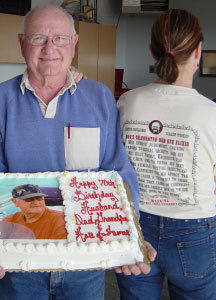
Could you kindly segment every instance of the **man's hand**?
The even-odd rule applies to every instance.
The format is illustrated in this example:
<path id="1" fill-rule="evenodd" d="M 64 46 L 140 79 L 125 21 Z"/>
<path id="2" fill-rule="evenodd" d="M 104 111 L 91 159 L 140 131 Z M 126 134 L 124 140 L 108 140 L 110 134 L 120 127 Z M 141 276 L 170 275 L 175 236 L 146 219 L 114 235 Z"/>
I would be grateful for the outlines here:
<path id="1" fill-rule="evenodd" d="M 3 268 L 3 267 L 0 266 L 0 279 L 1 279 L 5 276 L 5 272 Z"/>
<path id="2" fill-rule="evenodd" d="M 147 274 L 149 273 L 151 269 L 150 264 L 147 264 L 143 262 L 139 262 L 133 265 L 128 265 L 116 268 L 115 271 L 117 273 L 122 273 L 122 272 L 126 275 L 132 275 L 130 274 L 137 275 L 138 275 L 142 273 Z M 156 254 L 157 254 L 155 249 L 152 247 L 150 243 L 146 242 L 145 241 L 148 254 L 148 257 L 151 262 L 155 260 Z"/>
<path id="3" fill-rule="evenodd" d="M 87 79 L 87 76 L 80 72 L 75 67 L 71 66 L 70 69 L 70 70 L 75 82 L 77 83 L 82 79 Z"/>

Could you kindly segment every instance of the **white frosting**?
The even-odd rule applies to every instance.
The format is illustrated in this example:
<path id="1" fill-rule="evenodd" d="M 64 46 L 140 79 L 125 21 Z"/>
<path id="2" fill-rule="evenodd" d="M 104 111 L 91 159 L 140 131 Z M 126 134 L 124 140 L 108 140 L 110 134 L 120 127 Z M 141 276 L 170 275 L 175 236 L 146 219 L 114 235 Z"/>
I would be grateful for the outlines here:
<path id="1" fill-rule="evenodd" d="M 139 234 L 133 220 L 134 218 L 122 179 L 117 172 L 47 172 L 43 173 L 10 173 L 6 174 L 0 173 L 0 184 L 6 184 L 8 178 L 58 178 L 59 184 L 63 199 L 66 227 L 68 234 L 68 240 L 30 240 L 0 239 L 0 264 L 7 270 L 25 270 L 23 271 L 38 270 L 42 271 L 51 270 L 60 270 L 104 269 L 127 264 L 132 264 L 144 259 L 143 254 L 140 248 Z"/>

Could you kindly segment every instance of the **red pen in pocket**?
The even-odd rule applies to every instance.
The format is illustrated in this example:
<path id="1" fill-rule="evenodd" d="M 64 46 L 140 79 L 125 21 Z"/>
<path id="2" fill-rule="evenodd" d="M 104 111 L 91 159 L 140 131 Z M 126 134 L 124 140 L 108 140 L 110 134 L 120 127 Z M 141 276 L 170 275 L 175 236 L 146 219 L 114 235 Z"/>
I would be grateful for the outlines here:
<path id="1" fill-rule="evenodd" d="M 68 129 L 68 139 L 70 139 L 70 130 L 71 126 L 69 122 Z"/>

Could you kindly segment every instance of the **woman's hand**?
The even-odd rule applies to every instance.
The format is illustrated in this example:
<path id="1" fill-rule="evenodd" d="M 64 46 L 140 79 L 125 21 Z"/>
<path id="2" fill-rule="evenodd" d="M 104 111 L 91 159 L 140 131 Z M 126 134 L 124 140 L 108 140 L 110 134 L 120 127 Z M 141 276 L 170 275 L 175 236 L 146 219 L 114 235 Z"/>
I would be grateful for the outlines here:
<path id="1" fill-rule="evenodd" d="M 87 79 L 87 76 L 82 73 L 77 69 L 73 66 L 72 67 L 71 65 L 70 70 L 75 82 L 77 83 L 82 79 Z"/>

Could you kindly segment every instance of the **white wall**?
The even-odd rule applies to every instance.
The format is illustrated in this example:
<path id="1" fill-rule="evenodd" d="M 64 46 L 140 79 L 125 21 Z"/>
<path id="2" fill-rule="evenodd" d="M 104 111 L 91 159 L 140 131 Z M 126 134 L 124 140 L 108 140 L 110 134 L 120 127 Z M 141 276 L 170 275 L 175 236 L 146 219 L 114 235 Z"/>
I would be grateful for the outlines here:
<path id="1" fill-rule="evenodd" d="M 24 64 L 12 64 L 0 63 L 0 82 L 6 81 L 7 80 L 18 75 L 23 73 L 26 67 L 26 65 Z"/>
<path id="2" fill-rule="evenodd" d="M 190 1 L 186 0 L 172 0 L 172 8 L 180 8 L 185 9 L 191 12 L 196 15 L 199 19 L 203 30 L 204 40 L 203 44 L 202 49 L 209 50 L 216 50 L 216 40 L 215 36 L 216 26 L 216 20 L 215 16 L 216 6 L 216 1 L 208 0 L 195 0 Z M 194 87 L 201 93 L 205 95 L 210 98 L 216 98 L 216 87 L 215 89 L 216 78 L 200 77 L 199 78 L 199 74 L 196 74 L 194 82 Z"/>
<path id="3" fill-rule="evenodd" d="M 154 63 L 153 59 L 150 54 L 149 48 L 150 34 L 150 29 L 155 18 L 155 17 L 150 14 L 145 15 L 141 14 L 133 15 L 122 15 L 119 23 L 118 32 L 118 37 L 122 35 L 124 30 L 123 26 L 127 32 L 123 34 L 126 36 L 126 40 L 125 44 L 117 42 L 117 50 L 119 46 L 116 59 L 117 63 L 117 67 L 125 69 L 124 74 L 124 81 L 130 88 L 134 88 L 148 83 L 156 79 L 155 75 L 149 72 L 149 65 L 152 65 Z M 119 59 L 119 55 L 124 52 L 124 61 Z"/>
<path id="4" fill-rule="evenodd" d="M 156 78 L 155 74 L 149 73 L 149 66 L 155 63 L 150 54 L 149 49 L 151 27 L 158 14 L 132 14 L 120 15 L 121 9 L 121 0 L 98 0 L 98 22 L 108 25 L 118 26 L 117 27 L 116 68 L 121 68 L 125 69 L 124 80 L 131 89 L 151 82 Z M 216 49 L 216 37 L 215 39 L 216 21 L 215 15 L 216 7 L 216 1 L 210 0 L 170 0 L 173 8 L 180 8 L 188 10 L 197 15 L 200 20 L 202 26 L 205 39 L 203 46 L 203 49 L 209 50 Z M 214 86 L 215 78 L 209 78 L 199 77 L 198 72 L 195 76 L 194 85 L 195 88 L 205 95 L 211 98 L 216 98 L 216 90 Z M 23 64 L 0 64 L 0 82 L 12 77 L 23 72 L 25 65 Z M 64 0 L 32 0 L 32 8 L 33 8 L 39 5 L 50 4 L 60 4 Z"/>

